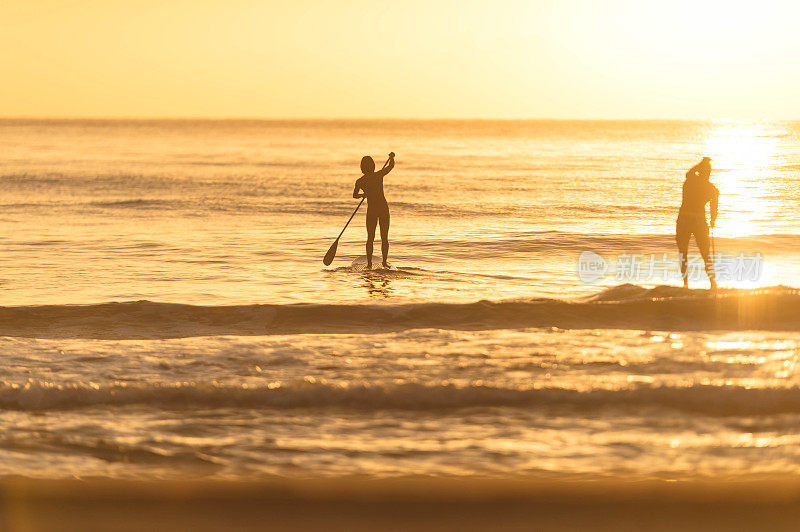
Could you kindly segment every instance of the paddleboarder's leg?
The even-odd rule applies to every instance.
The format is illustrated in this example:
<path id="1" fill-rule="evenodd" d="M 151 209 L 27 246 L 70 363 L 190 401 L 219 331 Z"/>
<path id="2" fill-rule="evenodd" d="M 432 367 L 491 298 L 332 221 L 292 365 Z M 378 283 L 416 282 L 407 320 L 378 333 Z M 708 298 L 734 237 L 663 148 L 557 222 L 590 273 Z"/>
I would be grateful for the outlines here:
<path id="1" fill-rule="evenodd" d="M 373 211 L 368 207 L 366 219 L 367 235 L 366 248 L 367 268 L 372 268 L 373 241 L 374 242 L 376 228 L 378 220 L 378 215 L 373 208 Z"/>
<path id="2" fill-rule="evenodd" d="M 382 245 L 381 244 L 382 256 L 382 263 L 384 267 L 388 268 L 388 260 L 389 242 L 388 237 L 390 222 L 390 214 L 388 208 L 381 214 L 379 221 L 380 221 L 380 230 Z"/>

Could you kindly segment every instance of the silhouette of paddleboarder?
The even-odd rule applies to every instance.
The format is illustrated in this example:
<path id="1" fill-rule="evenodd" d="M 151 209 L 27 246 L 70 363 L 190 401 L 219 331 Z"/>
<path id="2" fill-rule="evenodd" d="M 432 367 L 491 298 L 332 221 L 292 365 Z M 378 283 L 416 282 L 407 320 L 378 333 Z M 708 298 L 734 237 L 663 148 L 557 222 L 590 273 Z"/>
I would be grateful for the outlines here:
<path id="1" fill-rule="evenodd" d="M 705 215 L 705 205 L 710 202 L 710 228 L 714 227 L 718 211 L 718 202 L 719 190 L 709 181 L 711 170 L 710 158 L 704 157 L 701 161 L 690 169 L 686 174 L 686 178 L 683 184 L 682 201 L 676 223 L 676 241 L 680 256 L 680 268 L 684 286 L 688 288 L 687 268 L 688 264 L 688 245 L 693 234 L 705 264 L 706 272 L 709 278 L 712 290 L 717 288 L 714 271 L 709 251 L 710 247 L 709 230 Z"/>
<path id="2" fill-rule="evenodd" d="M 375 236 L 376 225 L 380 224 L 382 262 L 383 268 L 389 268 L 388 259 L 389 244 L 388 237 L 390 222 L 390 215 L 388 203 L 385 197 L 383 187 L 383 178 L 394 168 L 394 151 L 389 156 L 389 160 L 384 168 L 376 172 L 374 160 L 369 156 L 364 156 L 361 161 L 361 170 L 363 174 L 355 183 L 353 194 L 353 198 L 367 198 L 367 212 L 366 221 L 367 235 L 366 248 L 367 268 L 372 268 L 373 243 Z"/>

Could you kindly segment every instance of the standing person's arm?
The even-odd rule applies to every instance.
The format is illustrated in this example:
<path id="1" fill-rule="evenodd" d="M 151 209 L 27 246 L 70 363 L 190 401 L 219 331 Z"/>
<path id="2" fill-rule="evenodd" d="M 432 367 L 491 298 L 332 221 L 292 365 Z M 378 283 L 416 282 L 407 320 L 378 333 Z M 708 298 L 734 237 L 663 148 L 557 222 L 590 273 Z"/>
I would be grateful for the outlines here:
<path id="1" fill-rule="evenodd" d="M 715 225 L 715 221 L 717 217 L 718 213 L 718 203 L 719 191 L 714 185 L 710 185 L 711 189 L 710 207 L 710 226 L 713 228 Z"/>
<path id="2" fill-rule="evenodd" d="M 704 163 L 700 162 L 687 171 L 685 177 L 688 179 L 694 177 L 698 174 L 700 166 Z"/>

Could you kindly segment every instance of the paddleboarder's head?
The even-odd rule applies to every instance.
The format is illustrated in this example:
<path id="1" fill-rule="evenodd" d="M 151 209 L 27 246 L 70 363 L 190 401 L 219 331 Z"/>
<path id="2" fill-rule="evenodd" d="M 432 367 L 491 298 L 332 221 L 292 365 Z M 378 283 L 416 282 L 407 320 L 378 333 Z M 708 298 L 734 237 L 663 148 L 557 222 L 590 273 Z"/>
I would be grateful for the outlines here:
<path id="1" fill-rule="evenodd" d="M 373 159 L 369 156 L 364 156 L 361 161 L 361 169 L 363 174 L 370 174 L 374 172 L 375 168 L 375 164 Z"/>

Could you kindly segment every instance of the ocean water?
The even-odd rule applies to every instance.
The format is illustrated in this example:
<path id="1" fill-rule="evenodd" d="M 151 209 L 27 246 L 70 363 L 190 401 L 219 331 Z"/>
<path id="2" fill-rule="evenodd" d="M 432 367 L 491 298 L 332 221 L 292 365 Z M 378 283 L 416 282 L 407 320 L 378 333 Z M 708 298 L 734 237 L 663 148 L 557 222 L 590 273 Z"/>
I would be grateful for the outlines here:
<path id="1" fill-rule="evenodd" d="M 800 389 L 796 367 L 800 351 L 799 230 L 796 178 L 800 165 L 800 123 L 567 121 L 86 121 L 2 120 L 0 186 L 0 475 L 150 478 L 368 475 L 615 476 L 672 478 L 796 472 L 800 455 Z M 684 172 L 702 156 L 712 156 L 712 180 L 722 192 L 714 242 L 722 291 L 712 296 L 700 267 L 693 274 L 691 292 L 678 288 L 673 231 Z M 358 213 L 339 244 L 336 261 L 326 268 L 321 259 L 358 202 L 350 197 L 361 156 L 371 153 L 379 166 L 395 150 L 397 165 L 384 184 L 392 215 L 390 259 L 397 271 L 363 271 L 350 265 L 364 256 L 364 210 Z"/>

